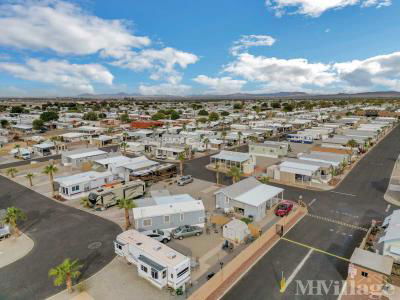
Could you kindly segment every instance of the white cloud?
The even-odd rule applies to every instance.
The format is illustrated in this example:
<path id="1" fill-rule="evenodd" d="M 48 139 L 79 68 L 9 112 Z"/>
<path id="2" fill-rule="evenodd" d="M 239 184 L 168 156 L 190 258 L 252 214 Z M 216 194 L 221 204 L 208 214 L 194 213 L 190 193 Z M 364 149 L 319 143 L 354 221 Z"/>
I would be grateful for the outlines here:
<path id="1" fill-rule="evenodd" d="M 267 87 L 269 86 L 274 89 L 280 87 L 284 89 L 300 89 L 305 86 L 316 86 L 323 87 L 336 81 L 335 75 L 332 71 L 330 65 L 319 63 L 311 63 L 306 60 L 301 58 L 297 59 L 281 59 L 273 57 L 255 56 L 248 53 L 238 55 L 236 60 L 224 67 L 224 71 L 237 76 L 240 76 L 250 81 L 262 82 Z"/>
<path id="2" fill-rule="evenodd" d="M 394 52 L 394 53 L 372 57 L 364 60 L 354 60 L 349 62 L 337 63 L 334 66 L 339 78 L 348 86 L 359 88 L 376 88 L 377 86 L 386 87 L 392 89 L 400 90 L 400 52 Z"/>
<path id="3" fill-rule="evenodd" d="M 136 71 L 150 70 L 151 74 L 150 79 L 157 80 L 165 79 L 172 84 L 176 84 L 180 82 L 183 76 L 174 68 L 179 67 L 184 70 L 188 65 L 196 63 L 198 61 L 198 57 L 194 54 L 178 50 L 170 47 L 167 47 L 159 50 L 155 49 L 145 49 L 138 52 L 134 52 L 132 51 L 125 53 L 125 55 L 118 60 L 112 63 L 113 65 L 124 68 L 130 69 Z"/>
<path id="4" fill-rule="evenodd" d="M 365 0 L 362 4 L 363 7 L 367 7 L 376 6 L 378 8 L 389 6 L 392 4 L 392 0 Z"/>
<path id="5" fill-rule="evenodd" d="M 143 85 L 145 84 L 140 85 L 138 89 L 140 94 L 145 95 L 184 95 L 188 94 L 191 90 L 191 87 L 187 85 L 181 84 L 161 83 L 163 84 L 155 85 Z"/>
<path id="6" fill-rule="evenodd" d="M 242 87 L 246 84 L 246 80 L 241 80 L 233 79 L 230 77 L 223 77 L 215 78 L 209 77 L 205 75 L 200 75 L 193 79 L 193 80 L 198 83 L 206 86 L 211 90 L 207 91 L 207 93 L 218 94 L 226 94 L 233 93 L 241 91 Z"/>
<path id="7" fill-rule="evenodd" d="M 233 55 L 238 55 L 241 51 L 246 50 L 250 47 L 259 46 L 272 46 L 276 41 L 273 37 L 266 35 L 244 35 L 237 41 L 235 41 L 230 51 Z"/>
<path id="8" fill-rule="evenodd" d="M 275 11 L 276 16 L 281 16 L 287 13 L 292 14 L 302 14 L 307 15 L 313 17 L 319 17 L 323 13 L 329 10 L 336 9 L 340 9 L 349 6 L 360 5 L 363 7 L 369 7 L 374 6 L 379 8 L 380 7 L 387 6 L 391 5 L 391 0 L 265 0 L 265 5 Z"/>
<path id="9" fill-rule="evenodd" d="M 0 44 L 23 49 L 32 49 L 37 50 L 48 49 L 60 54 L 88 55 L 102 51 L 104 55 L 112 56 L 116 56 L 120 53 L 128 50 L 133 47 L 142 47 L 150 44 L 150 39 L 146 37 L 133 35 L 130 31 L 127 23 L 120 20 L 107 20 L 88 14 L 74 4 L 55 0 L 41 1 L 29 0 L 24 2 L 18 1 L 0 5 Z"/>
<path id="10" fill-rule="evenodd" d="M 63 88 L 72 92 L 94 92 L 93 83 L 96 82 L 108 85 L 112 85 L 113 79 L 113 75 L 104 67 L 98 64 L 72 64 L 64 60 L 53 60 L 43 61 L 36 59 L 28 59 L 25 64 L 6 62 L 0 62 L 0 70 L 9 73 L 14 76 L 23 79 L 52 84 Z"/>

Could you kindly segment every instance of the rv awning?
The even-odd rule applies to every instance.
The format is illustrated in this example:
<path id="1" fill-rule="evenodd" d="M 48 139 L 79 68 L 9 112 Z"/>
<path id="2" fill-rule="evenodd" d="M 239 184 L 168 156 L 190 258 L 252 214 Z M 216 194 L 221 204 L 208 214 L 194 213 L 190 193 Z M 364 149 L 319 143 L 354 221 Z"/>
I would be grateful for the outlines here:
<path id="1" fill-rule="evenodd" d="M 157 263 L 145 256 L 141 255 L 140 254 L 138 259 L 147 265 L 156 270 L 160 272 L 161 271 L 162 271 L 167 268 Z"/>

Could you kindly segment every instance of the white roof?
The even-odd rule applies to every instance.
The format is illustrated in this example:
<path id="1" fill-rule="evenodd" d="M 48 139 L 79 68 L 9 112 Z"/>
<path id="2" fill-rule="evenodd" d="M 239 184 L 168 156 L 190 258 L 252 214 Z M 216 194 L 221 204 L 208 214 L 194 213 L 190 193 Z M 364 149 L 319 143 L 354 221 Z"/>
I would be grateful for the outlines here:
<path id="1" fill-rule="evenodd" d="M 161 243 L 154 239 L 138 232 L 139 231 L 133 230 L 128 230 L 123 232 L 117 236 L 117 241 L 123 244 L 128 244 L 135 248 L 140 249 L 143 255 L 151 259 L 155 260 L 156 263 L 160 263 L 169 267 L 173 268 L 182 263 L 190 259 L 166 245 Z"/>
<path id="2" fill-rule="evenodd" d="M 244 162 L 250 159 L 250 155 L 247 153 L 238 152 L 228 151 L 222 150 L 220 153 L 213 156 L 212 157 L 212 158 L 238 162 Z"/>
<path id="3" fill-rule="evenodd" d="M 132 159 L 128 157 L 121 155 L 118 156 L 110 157 L 102 159 L 96 160 L 94 162 L 102 165 L 115 164 L 120 164 L 129 163 Z"/>
<path id="4" fill-rule="evenodd" d="M 393 211 L 393 212 L 388 219 L 388 221 L 385 220 L 388 225 L 387 229 L 385 231 L 385 235 L 380 238 L 379 243 L 384 242 L 395 240 L 400 240 L 400 209 L 398 209 Z"/>
<path id="5" fill-rule="evenodd" d="M 188 201 L 173 203 L 164 204 L 144 207 L 133 208 L 133 215 L 135 219 L 150 218 L 152 217 L 168 215 L 180 213 L 190 212 L 202 210 L 204 211 L 204 206 L 202 200 L 196 200 L 194 201 Z"/>
<path id="6" fill-rule="evenodd" d="M 185 151 L 185 149 L 181 148 L 164 147 L 163 147 L 159 147 L 158 150 L 173 152 L 175 152 L 180 153 Z"/>
<path id="7" fill-rule="evenodd" d="M 45 143 L 37 144 L 33 145 L 33 147 L 38 148 L 44 149 L 53 147 L 55 146 L 53 142 L 43 142 Z"/>
<path id="8" fill-rule="evenodd" d="M 68 155 L 68 153 L 66 156 L 72 159 L 76 159 L 88 157 L 96 156 L 104 154 L 108 153 L 107 152 L 100 150 L 94 150 L 92 151 L 80 153 L 76 153 Z"/>
<path id="9" fill-rule="evenodd" d="M 235 198 L 235 200 L 252 206 L 259 206 L 263 203 L 275 197 L 279 194 L 283 192 L 283 189 L 281 188 L 276 187 L 264 184 L 260 184 L 254 188 L 242 194 Z"/>
<path id="10" fill-rule="evenodd" d="M 320 169 L 320 167 L 315 165 L 306 164 L 301 163 L 300 159 L 299 162 L 287 161 L 282 162 L 279 166 L 280 170 L 281 171 L 291 173 L 299 174 L 308 176 L 312 176 L 313 173 Z"/>
<path id="11" fill-rule="evenodd" d="M 70 132 L 68 133 L 63 134 L 59 135 L 65 138 L 76 138 L 86 136 L 88 135 L 84 133 L 74 132 Z"/>
<path id="12" fill-rule="evenodd" d="M 112 173 L 108 171 L 104 172 L 88 171 L 89 172 L 80 173 L 73 175 L 60 177 L 56 177 L 54 181 L 59 183 L 60 185 L 65 186 L 70 186 L 75 184 L 79 184 L 102 178 L 106 178 L 107 177 L 112 176 Z"/>

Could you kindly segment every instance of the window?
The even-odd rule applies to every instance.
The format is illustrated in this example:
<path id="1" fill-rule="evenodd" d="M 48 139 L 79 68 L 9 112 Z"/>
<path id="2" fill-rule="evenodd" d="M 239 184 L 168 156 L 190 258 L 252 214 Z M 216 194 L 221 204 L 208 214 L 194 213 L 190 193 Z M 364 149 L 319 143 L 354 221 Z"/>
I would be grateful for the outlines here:
<path id="1" fill-rule="evenodd" d="M 368 273 L 363 271 L 362 270 L 361 275 L 364 277 L 368 277 Z"/>
<path id="2" fill-rule="evenodd" d="M 166 276 L 167 273 L 165 269 L 162 274 L 162 277 L 163 279 L 167 277 Z"/>
<path id="3" fill-rule="evenodd" d="M 181 222 L 184 221 L 184 215 L 182 212 L 180 215 L 180 220 Z"/>
<path id="4" fill-rule="evenodd" d="M 143 222 L 143 226 L 147 226 L 146 227 L 148 226 L 152 226 L 152 219 L 144 219 Z"/>
<path id="5" fill-rule="evenodd" d="M 225 197 L 225 203 L 229 203 L 229 198 L 227 197 Z"/>
<path id="6" fill-rule="evenodd" d="M 188 267 L 184 269 L 177 274 L 177 276 L 178 278 L 182 276 L 184 274 L 189 270 L 189 267 Z"/>
<path id="7" fill-rule="evenodd" d="M 115 247 L 120 250 L 122 250 L 122 245 L 118 244 L 120 243 L 115 243 Z"/>
<path id="8" fill-rule="evenodd" d="M 158 273 L 155 269 L 151 269 L 151 275 L 153 279 L 158 279 Z"/>
<path id="9" fill-rule="evenodd" d="M 170 216 L 164 216 L 164 222 L 165 224 L 169 224 L 170 222 Z"/>
<path id="10" fill-rule="evenodd" d="M 146 273 L 148 272 L 148 270 L 146 266 L 142 265 L 141 266 L 141 270 Z"/>
<path id="11" fill-rule="evenodd" d="M 77 186 L 72 186 L 72 191 L 74 192 L 75 191 L 79 191 L 79 185 L 75 185 Z"/>

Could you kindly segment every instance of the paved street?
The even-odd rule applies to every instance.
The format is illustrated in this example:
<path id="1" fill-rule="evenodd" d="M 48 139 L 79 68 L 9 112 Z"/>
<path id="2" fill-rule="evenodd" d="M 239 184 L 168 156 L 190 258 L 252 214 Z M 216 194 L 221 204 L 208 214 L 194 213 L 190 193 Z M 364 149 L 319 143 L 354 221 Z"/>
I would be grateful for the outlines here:
<path id="1" fill-rule="evenodd" d="M 358 246 L 365 232 L 361 230 L 345 226 L 332 222 L 307 216 L 285 236 L 291 240 L 304 244 L 305 246 L 295 244 L 282 240 L 268 253 L 225 295 L 224 299 L 308 299 L 309 297 L 298 294 L 296 280 L 300 280 L 305 284 L 309 279 L 344 280 L 347 273 L 347 262 L 343 260 L 328 255 L 313 251 L 295 275 L 284 294 L 279 292 L 279 280 L 271 279 L 269 273 L 284 272 L 286 279 L 290 276 L 298 263 L 306 256 L 306 246 L 314 247 L 333 254 L 346 258 L 350 257 L 354 248 Z M 319 216 L 367 228 L 372 219 L 381 219 L 391 212 L 385 212 L 387 205 L 383 197 L 386 190 L 395 161 L 400 151 L 400 142 L 398 138 L 400 134 L 400 126 L 394 130 L 357 164 L 348 176 L 335 190 L 322 192 L 299 189 L 286 186 L 281 186 L 285 189 L 284 198 L 297 200 L 299 195 L 303 195 L 303 200 L 311 204 L 310 213 Z M 337 299 L 332 288 L 328 295 L 312 297 L 314 299 Z M 286 267 L 282 262 L 293 261 L 293 265 Z M 280 270 L 276 270 L 277 263 L 281 265 Z M 292 245 L 288 248 L 287 243 Z"/>
<path id="2" fill-rule="evenodd" d="M 27 219 L 20 228 L 35 242 L 34 247 L 29 254 L 12 264 L 0 269 L 0 299 L 43 299 L 63 289 L 63 287 L 57 288 L 53 286 L 52 281 L 48 276 L 49 269 L 58 265 L 66 258 L 79 259 L 84 265 L 82 272 L 82 278 L 86 278 L 95 273 L 111 261 L 114 256 L 113 245 L 114 238 L 121 230 L 116 224 L 88 213 L 60 204 L 11 181 L 5 177 L 0 177 L 0 208 L 6 208 L 10 206 L 20 207 L 27 215 Z"/>

